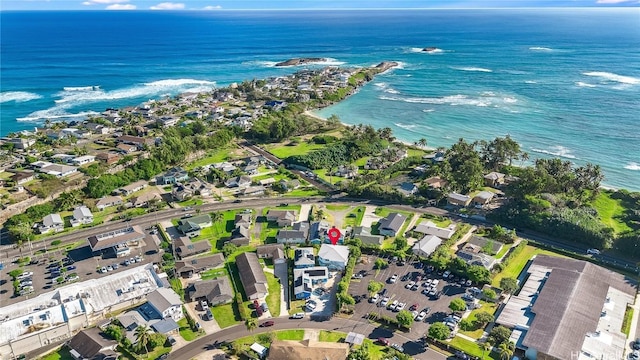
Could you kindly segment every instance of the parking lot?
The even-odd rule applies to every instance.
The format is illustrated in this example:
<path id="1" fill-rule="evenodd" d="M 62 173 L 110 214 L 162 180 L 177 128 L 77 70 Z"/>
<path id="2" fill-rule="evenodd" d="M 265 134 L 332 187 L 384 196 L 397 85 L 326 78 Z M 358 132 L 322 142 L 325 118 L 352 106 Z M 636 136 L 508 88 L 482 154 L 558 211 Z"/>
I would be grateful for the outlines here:
<path id="1" fill-rule="evenodd" d="M 57 285 L 57 278 L 77 274 L 76 282 L 106 276 L 126 268 L 125 258 L 117 258 L 92 254 L 88 244 L 71 250 L 67 253 L 60 251 L 51 252 L 33 257 L 34 263 L 19 267 L 14 263 L 6 264 L 2 272 L 3 276 L 0 285 L 0 296 L 3 300 L 2 305 L 12 304 L 24 300 L 25 296 L 33 297 L 65 284 Z M 131 252 L 126 259 L 134 258 L 139 255 L 141 261 L 136 264 L 159 262 L 161 255 L 156 244 L 157 235 L 151 234 L 150 231 L 146 231 L 145 239 L 135 246 L 131 246 Z M 18 268 L 24 272 L 32 272 L 31 280 L 34 291 L 27 295 L 15 296 L 12 282 L 7 273 Z M 96 269 L 107 268 L 111 265 L 111 270 L 103 274 Z M 65 263 L 58 263 L 66 257 L 72 260 Z M 58 273 L 50 271 L 56 267 L 60 268 Z M 118 264 L 117 269 L 113 268 L 114 264 Z"/>
<path id="2" fill-rule="evenodd" d="M 376 256 L 370 256 L 366 264 L 361 263 L 356 266 L 354 273 L 360 273 L 365 276 L 359 280 L 352 280 L 349 293 L 356 299 L 355 317 L 363 318 L 370 313 L 375 313 L 394 318 L 398 313 L 380 305 L 383 296 L 389 297 L 389 304 L 396 300 L 406 304 L 404 310 L 409 310 L 414 304 L 418 312 L 429 308 L 428 314 L 424 320 L 419 322 L 415 321 L 411 329 L 412 333 L 421 335 L 427 332 L 429 325 L 435 322 L 441 321 L 452 312 L 448 307 L 451 301 L 465 293 L 467 288 L 444 279 L 435 272 L 425 274 L 426 270 L 420 267 L 416 261 L 407 261 L 402 267 L 388 258 L 389 266 L 385 269 L 379 270 L 373 269 Z M 371 279 L 385 284 L 383 293 L 386 289 L 386 295 L 380 296 L 376 304 L 369 301 L 367 287 Z M 437 290 L 442 292 L 439 299 L 425 295 L 421 292 L 427 288 L 421 285 L 429 280 L 427 279 L 438 280 Z M 416 290 L 407 289 L 405 286 L 411 282 L 418 280 L 417 276 L 422 277 Z M 398 275 L 396 283 L 390 283 L 389 279 L 394 275 Z"/>
<path id="3" fill-rule="evenodd" d="M 334 312 L 336 305 L 335 301 L 336 291 L 334 284 L 340 281 L 341 277 L 338 273 L 331 271 L 332 277 L 328 279 L 327 283 L 321 285 L 315 286 L 309 299 L 308 302 L 312 302 L 312 306 L 316 306 L 311 311 L 310 307 L 306 309 L 307 315 L 315 317 L 330 317 Z"/>

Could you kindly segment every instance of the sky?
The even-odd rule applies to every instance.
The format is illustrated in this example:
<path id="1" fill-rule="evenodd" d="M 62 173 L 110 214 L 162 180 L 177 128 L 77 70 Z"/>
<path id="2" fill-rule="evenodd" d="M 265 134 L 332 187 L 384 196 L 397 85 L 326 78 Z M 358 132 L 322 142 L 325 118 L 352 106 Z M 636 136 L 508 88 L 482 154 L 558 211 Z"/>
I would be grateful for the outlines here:
<path id="1" fill-rule="evenodd" d="M 169 1 L 161 0 L 0 0 L 0 11 L 11 10 L 165 10 L 173 11 L 182 10 L 195 10 L 210 11 L 258 9 L 262 10 L 325 9 L 385 9 L 404 8 L 408 9 L 425 8 L 479 8 L 568 7 L 640 7 L 640 0 L 173 0 Z"/>

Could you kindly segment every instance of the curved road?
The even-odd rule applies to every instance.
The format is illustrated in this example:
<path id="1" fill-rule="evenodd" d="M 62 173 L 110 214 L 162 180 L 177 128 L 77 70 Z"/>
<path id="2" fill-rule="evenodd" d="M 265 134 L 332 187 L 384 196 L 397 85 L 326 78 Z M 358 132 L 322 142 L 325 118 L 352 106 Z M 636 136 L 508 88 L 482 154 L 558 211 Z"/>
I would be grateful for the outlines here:
<path id="1" fill-rule="evenodd" d="M 260 327 L 250 333 L 243 324 L 237 325 L 200 338 L 171 353 L 168 358 L 172 360 L 188 360 L 207 350 L 213 348 L 215 342 L 223 342 L 232 341 L 242 337 L 277 330 L 300 329 L 309 329 L 332 330 L 347 333 L 352 331 L 363 334 L 373 341 L 379 337 L 385 337 L 391 341 L 402 345 L 407 353 L 417 359 L 434 360 L 443 360 L 447 357 L 430 349 L 423 348 L 420 344 L 413 341 L 419 338 L 424 334 L 395 333 L 383 328 L 375 328 L 375 325 L 363 322 L 335 317 L 328 321 L 321 322 L 311 321 L 306 318 L 301 320 L 289 319 L 285 317 L 273 318 L 274 325 L 266 328 Z"/>

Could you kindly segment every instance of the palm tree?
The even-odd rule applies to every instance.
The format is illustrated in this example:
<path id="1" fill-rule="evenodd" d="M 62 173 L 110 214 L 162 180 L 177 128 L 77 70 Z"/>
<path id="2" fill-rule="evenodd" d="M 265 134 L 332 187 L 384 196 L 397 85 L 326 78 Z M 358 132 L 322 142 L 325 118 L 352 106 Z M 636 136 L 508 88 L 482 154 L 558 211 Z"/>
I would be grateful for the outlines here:
<path id="1" fill-rule="evenodd" d="M 510 359 L 513 355 L 515 349 L 515 345 L 510 341 L 508 341 L 500 344 L 498 348 L 498 351 L 502 360 L 506 360 Z"/>
<path id="2" fill-rule="evenodd" d="M 220 233 L 219 224 L 224 218 L 223 214 L 221 212 L 217 211 L 210 213 L 211 219 L 212 219 L 212 223 L 214 223 L 216 227 L 216 231 L 218 234 Z"/>
<path id="3" fill-rule="evenodd" d="M 426 138 L 422 138 L 418 140 L 418 143 L 421 147 L 425 148 L 427 146 L 427 142 Z"/>
<path id="4" fill-rule="evenodd" d="M 76 191 L 71 191 L 69 192 L 65 192 L 61 194 L 60 195 L 57 200 L 60 208 L 66 210 L 70 209 L 78 203 L 80 202 L 80 197 L 78 192 Z"/>
<path id="5" fill-rule="evenodd" d="M 138 326 L 135 330 L 134 333 L 136 340 L 137 346 L 141 348 L 144 348 L 145 352 L 145 357 L 148 356 L 148 352 L 147 345 L 150 339 L 149 327 L 146 325 L 140 325 L 142 326 Z"/>
<path id="6" fill-rule="evenodd" d="M 487 341 L 485 341 L 481 346 L 483 354 L 481 359 L 484 359 L 485 353 L 487 351 L 491 352 L 492 347 L 491 343 L 490 343 Z"/>
<path id="7" fill-rule="evenodd" d="M 257 319 L 252 317 L 246 318 L 245 325 L 248 331 L 252 331 L 256 329 L 257 327 Z"/>

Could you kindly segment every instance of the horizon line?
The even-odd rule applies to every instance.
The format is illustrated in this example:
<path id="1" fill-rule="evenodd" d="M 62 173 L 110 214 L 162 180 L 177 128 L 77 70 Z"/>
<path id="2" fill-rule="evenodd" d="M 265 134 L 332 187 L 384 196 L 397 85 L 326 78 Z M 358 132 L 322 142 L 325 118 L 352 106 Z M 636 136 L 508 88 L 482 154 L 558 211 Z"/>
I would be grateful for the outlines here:
<path id="1" fill-rule="evenodd" d="M 246 11 L 364 11 L 386 11 L 390 10 L 394 11 L 403 10 L 617 10 L 640 9 L 640 5 L 632 6 L 602 6 L 592 5 L 594 6 L 558 7 L 551 7 L 547 6 L 535 7 L 417 7 L 395 8 L 292 8 L 275 8 L 271 9 L 265 8 L 253 8 L 249 9 L 233 8 L 206 9 L 202 8 L 177 9 L 167 10 L 156 10 L 148 8 L 115 10 L 116 9 L 93 9 L 89 8 L 85 9 L 22 9 L 4 10 L 0 9 L 0 12 L 99 12 L 133 12 L 138 11 L 161 12 L 191 12 L 195 11 L 202 12 Z"/>

